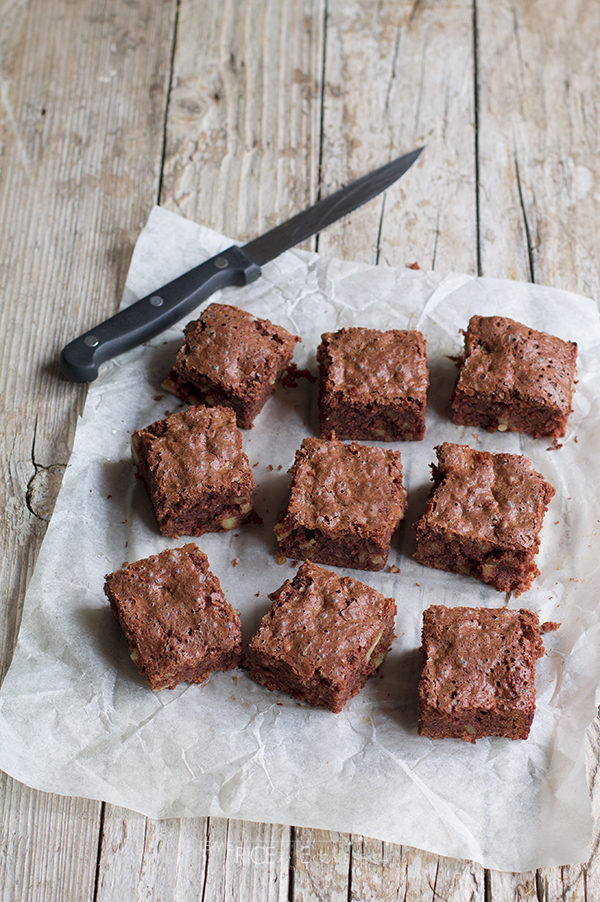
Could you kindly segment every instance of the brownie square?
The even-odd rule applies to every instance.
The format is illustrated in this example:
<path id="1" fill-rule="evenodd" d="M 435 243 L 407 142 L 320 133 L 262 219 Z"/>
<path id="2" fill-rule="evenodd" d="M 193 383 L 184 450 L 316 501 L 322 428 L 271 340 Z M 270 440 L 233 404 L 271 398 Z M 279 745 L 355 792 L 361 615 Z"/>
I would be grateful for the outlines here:
<path id="1" fill-rule="evenodd" d="M 419 734 L 433 738 L 456 738 L 471 742 L 483 736 L 499 736 L 512 739 L 527 739 L 535 711 L 535 661 L 544 654 L 537 614 L 529 610 L 483 609 L 464 607 L 451 608 L 439 605 L 429 607 L 423 614 L 422 639 L 422 669 L 419 687 Z"/>
<path id="2" fill-rule="evenodd" d="M 251 678 L 271 690 L 278 689 L 311 705 L 325 707 L 337 713 L 351 697 L 359 692 L 368 678 L 381 664 L 391 644 L 394 635 L 395 601 L 354 579 L 338 575 L 306 561 L 299 568 L 292 582 L 288 580 L 276 591 L 270 595 L 273 605 L 263 618 L 257 632 L 249 644 L 246 660 Z"/>
<path id="3" fill-rule="evenodd" d="M 125 566 L 120 570 L 106 576 L 105 592 L 127 641 L 132 659 L 153 690 L 173 688 L 180 682 L 203 683 L 212 671 L 232 669 L 240 663 L 242 651 L 239 615 L 226 601 L 217 578 L 210 570 L 207 557 L 192 543 L 179 548 L 165 551 Z"/>
<path id="4" fill-rule="evenodd" d="M 545 436 L 556 438 L 564 435 L 571 405 L 576 369 L 577 344 L 533 329 L 507 318 L 496 316 L 486 317 L 472 316 L 465 334 L 465 350 L 459 364 L 459 375 L 451 402 L 454 413 L 454 422 L 461 425 L 479 425 L 491 431 L 514 431 L 531 434 L 535 438 Z"/>
<path id="5" fill-rule="evenodd" d="M 554 490 L 523 455 L 477 451 L 463 445 L 444 443 L 436 448 L 438 463 L 432 466 L 434 484 L 424 512 L 415 525 L 417 536 L 415 557 L 421 564 L 452 572 L 472 575 L 502 591 L 514 591 L 517 596 L 527 589 L 539 571 L 535 564 L 543 518 Z"/>
<path id="6" fill-rule="evenodd" d="M 240 428 L 251 428 L 253 421 L 275 389 L 284 370 L 291 360 L 295 344 L 301 340 L 283 328 L 230 305 L 210 304 L 197 320 L 189 323 L 184 330 L 185 342 L 177 353 L 174 367 L 163 383 L 164 387 L 188 403 L 229 406 L 235 411 Z"/>
<path id="7" fill-rule="evenodd" d="M 199 536 L 206 532 L 232 529 L 252 518 L 254 482 L 248 459 L 242 449 L 241 435 L 232 410 L 224 407 L 192 407 L 134 432 L 131 440 L 133 460 L 148 492 L 161 533 L 166 536 Z"/>
<path id="8" fill-rule="evenodd" d="M 353 443 L 347 445 L 335 439 L 306 438 L 297 453 L 291 470 L 292 480 L 288 508 L 280 517 L 275 530 L 281 554 L 294 559 L 305 559 L 338 566 L 369 570 L 381 570 L 386 563 L 391 537 L 406 512 L 406 492 L 402 484 L 402 472 L 400 452 Z"/>
<path id="9" fill-rule="evenodd" d="M 338 438 L 388 441 L 405 440 L 422 440 L 425 429 L 426 395 L 429 381 L 425 340 L 420 332 L 395 330 L 383 331 L 364 328 L 345 328 L 333 333 L 324 333 L 317 352 L 320 374 L 319 400 L 320 432 L 322 437 L 334 430 Z"/>

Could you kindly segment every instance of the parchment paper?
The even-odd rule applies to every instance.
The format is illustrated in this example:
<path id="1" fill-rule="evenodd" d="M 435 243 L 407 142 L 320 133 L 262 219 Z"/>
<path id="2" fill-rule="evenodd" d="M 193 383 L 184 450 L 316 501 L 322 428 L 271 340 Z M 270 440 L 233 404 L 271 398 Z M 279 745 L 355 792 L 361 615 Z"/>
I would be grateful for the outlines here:
<path id="1" fill-rule="evenodd" d="M 595 303 L 588 299 L 529 284 L 361 265 L 293 251 L 264 267 L 263 277 L 248 288 L 228 290 L 216 298 L 269 318 L 304 337 L 294 360 L 315 370 L 315 350 L 321 332 L 348 325 L 422 329 L 427 339 L 432 382 L 424 442 L 399 443 L 410 501 L 406 522 L 396 535 L 389 560 L 401 573 L 345 571 L 398 600 L 397 637 L 380 674 L 337 715 L 310 708 L 253 684 L 241 670 L 213 675 L 208 684 L 152 693 L 138 673 L 103 594 L 103 575 L 128 562 L 186 541 L 161 538 L 141 483 L 134 478 L 129 451 L 130 432 L 182 406 L 159 387 L 182 337 L 180 326 L 105 366 L 89 393 L 61 490 L 26 598 L 18 645 L 0 696 L 0 768 L 34 788 L 106 800 L 157 817 L 215 815 L 351 831 L 515 871 L 587 858 L 592 819 L 584 768 L 584 733 L 594 715 L 600 672 L 598 495 L 600 323 Z M 504 604 L 538 610 L 543 620 L 561 620 L 560 631 L 545 636 L 546 656 L 538 663 L 538 706 L 530 737 L 526 742 L 489 738 L 472 745 L 456 740 L 433 741 L 416 736 L 416 697 L 422 610 L 433 603 L 497 606 Z M 545 521 L 538 563 L 542 572 L 529 592 L 515 600 L 471 579 L 422 567 L 412 560 L 414 522 L 425 504 L 434 445 L 443 440 L 464 442 L 480 448 L 524 452 L 557 490 Z M 578 383 L 568 431 L 559 450 L 547 450 L 550 442 L 452 425 L 447 408 L 456 369 L 447 356 L 461 352 L 460 330 L 474 313 L 507 315 L 580 344 Z M 281 389 L 243 438 L 258 486 L 256 506 L 265 523 L 198 539 L 233 606 L 240 608 L 246 641 L 269 605 L 267 595 L 295 572 L 291 563 L 276 564 L 273 522 L 287 501 L 288 469 L 301 439 L 316 430 L 316 386 L 302 380 L 296 389 Z M 123 302 L 128 304 L 228 245 L 226 238 L 156 207 L 136 245 Z"/>

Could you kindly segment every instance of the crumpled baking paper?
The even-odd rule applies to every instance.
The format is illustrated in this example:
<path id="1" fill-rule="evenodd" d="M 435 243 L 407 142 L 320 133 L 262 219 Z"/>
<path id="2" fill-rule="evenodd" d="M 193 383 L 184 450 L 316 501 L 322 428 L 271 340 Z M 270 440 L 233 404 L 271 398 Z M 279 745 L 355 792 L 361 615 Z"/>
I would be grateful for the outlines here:
<path id="1" fill-rule="evenodd" d="M 269 318 L 303 337 L 294 360 L 316 372 L 315 351 L 321 332 L 351 325 L 421 329 L 427 338 L 431 378 L 426 434 L 423 442 L 399 443 L 410 504 L 384 572 L 345 571 L 397 600 L 396 638 L 382 670 L 338 715 L 309 707 L 252 683 L 243 670 L 214 674 L 207 683 L 153 693 L 136 670 L 103 593 L 103 576 L 121 565 L 186 541 L 160 537 L 142 483 L 134 478 L 129 449 L 130 432 L 184 406 L 160 388 L 180 341 L 183 323 L 101 368 L 100 378 L 91 385 L 64 480 L 26 598 L 18 646 L 0 694 L 0 767 L 26 784 L 43 790 L 106 800 L 156 818 L 215 815 L 350 831 L 514 871 L 586 859 L 592 824 L 584 761 L 585 730 L 594 716 L 600 678 L 600 557 L 598 496 L 600 325 L 596 305 L 589 299 L 530 284 L 364 265 L 292 250 L 264 267 L 262 278 L 248 287 L 227 290 L 214 298 Z M 474 745 L 455 740 L 433 741 L 416 735 L 421 614 L 431 604 L 528 607 L 563 625 L 544 639 L 547 654 L 537 665 L 538 707 L 529 740 L 482 739 Z M 479 448 L 525 453 L 557 490 L 545 520 L 538 563 L 542 572 L 529 592 L 515 600 L 471 579 L 423 567 L 412 559 L 414 523 L 428 495 L 433 446 L 446 439 Z M 578 379 L 572 416 L 561 449 L 549 450 L 549 441 L 454 426 L 449 417 L 449 401 L 463 329 L 473 313 L 505 315 L 579 343 Z M 290 561 L 278 566 L 272 525 L 287 501 L 290 465 L 302 438 L 316 430 L 316 386 L 302 379 L 296 388 L 281 388 L 242 439 L 258 486 L 256 504 L 264 523 L 198 539 L 230 602 L 240 610 L 246 641 L 269 606 L 268 595 L 296 572 Z M 135 247 L 123 303 L 128 304 L 230 244 L 225 237 L 156 207 Z"/>

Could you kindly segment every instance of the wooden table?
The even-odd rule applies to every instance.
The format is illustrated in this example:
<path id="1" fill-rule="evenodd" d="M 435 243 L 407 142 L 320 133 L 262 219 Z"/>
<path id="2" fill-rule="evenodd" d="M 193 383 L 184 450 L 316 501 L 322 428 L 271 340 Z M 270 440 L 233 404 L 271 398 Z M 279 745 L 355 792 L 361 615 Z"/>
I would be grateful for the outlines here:
<path id="1" fill-rule="evenodd" d="M 1 173 L 2 465 L 2 659 L 6 670 L 18 630 L 23 597 L 63 474 L 87 391 L 59 378 L 56 353 L 67 340 L 117 309 L 135 238 L 155 202 L 238 238 L 249 238 L 341 184 L 404 151 L 427 143 L 426 157 L 391 193 L 323 233 L 314 244 L 323 255 L 531 280 L 598 297 L 600 251 L 598 238 L 600 5 L 594 0 L 308 0 L 0 0 Z M 597 830 L 592 858 L 580 865 L 512 875 L 353 835 L 215 819 L 155 821 L 108 804 L 43 794 L 0 776 L 0 882 L 3 900 L 314 900 L 600 900 L 600 859 Z M 597 774 L 599 729 L 595 724 L 589 746 L 591 784 Z"/>

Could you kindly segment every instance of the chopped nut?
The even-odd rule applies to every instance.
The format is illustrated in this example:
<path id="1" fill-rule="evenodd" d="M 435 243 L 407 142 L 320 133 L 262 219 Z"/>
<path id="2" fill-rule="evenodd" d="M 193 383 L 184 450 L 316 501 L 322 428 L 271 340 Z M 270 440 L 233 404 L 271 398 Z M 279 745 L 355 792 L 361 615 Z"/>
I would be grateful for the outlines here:
<path id="1" fill-rule="evenodd" d="M 369 649 L 366 655 L 366 663 L 369 663 L 371 657 L 383 634 L 383 626 L 378 633 L 375 640 L 372 645 Z M 374 663 L 374 666 L 378 666 L 378 665 Z"/>
<path id="2" fill-rule="evenodd" d="M 220 525 L 223 530 L 229 530 L 235 528 L 239 523 L 238 518 L 234 516 L 230 516 L 220 521 Z"/>

